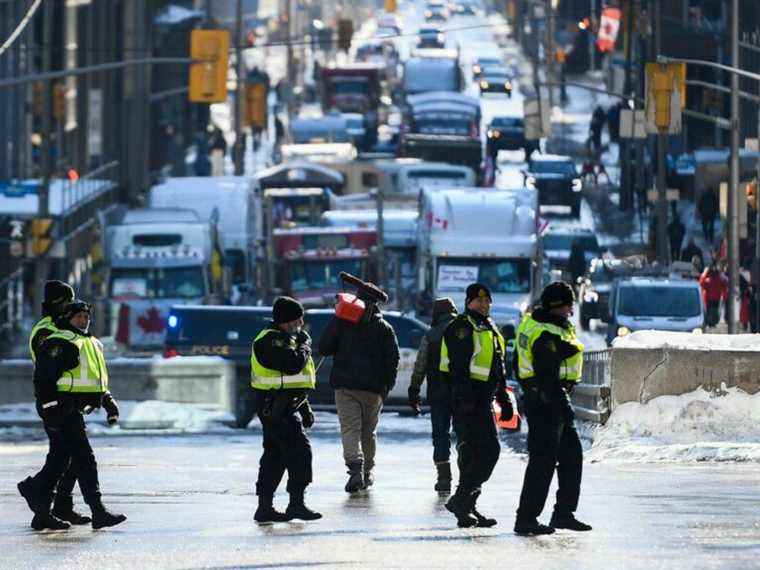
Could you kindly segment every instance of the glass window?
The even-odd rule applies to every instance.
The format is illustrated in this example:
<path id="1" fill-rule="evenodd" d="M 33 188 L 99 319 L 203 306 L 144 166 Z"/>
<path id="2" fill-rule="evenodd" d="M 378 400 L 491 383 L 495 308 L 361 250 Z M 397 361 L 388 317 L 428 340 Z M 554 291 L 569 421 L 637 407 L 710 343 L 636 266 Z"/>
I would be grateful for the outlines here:
<path id="1" fill-rule="evenodd" d="M 228 309 L 218 310 L 183 310 L 179 309 L 172 312 L 177 318 L 177 332 L 173 332 L 172 328 L 167 329 L 167 341 L 171 341 L 173 337 L 195 344 L 223 345 L 236 345 L 249 347 L 255 337 L 271 319 L 271 311 L 267 310 L 259 312 L 245 311 L 236 311 Z"/>
<path id="2" fill-rule="evenodd" d="M 618 314 L 633 317 L 662 317 L 683 318 L 700 316 L 701 310 L 701 300 L 698 290 L 678 287 L 648 286 L 631 286 L 619 288 L 619 303 Z"/>
<path id="3" fill-rule="evenodd" d="M 491 125 L 495 127 L 523 127 L 524 123 L 522 119 L 515 117 L 497 117 L 492 120 Z"/>
<path id="4" fill-rule="evenodd" d="M 111 273 L 111 293 L 112 297 L 151 298 L 176 298 L 189 299 L 203 297 L 206 293 L 206 285 L 202 267 L 198 266 L 191 267 L 159 268 L 143 269 L 145 268 L 113 269 Z M 136 284 L 139 280 L 139 287 L 134 286 L 126 287 L 130 283 Z"/>
<path id="5" fill-rule="evenodd" d="M 359 80 L 346 80 L 343 79 L 332 82 L 332 92 L 337 95 L 350 94 L 361 94 L 366 95 L 369 91 L 369 84 L 367 81 Z"/>
<path id="6" fill-rule="evenodd" d="M 473 274 L 477 273 L 477 281 L 487 285 L 493 293 L 530 293 L 530 259 L 491 259 L 485 260 L 469 258 L 438 258 L 438 292 L 464 292 L 466 288 L 472 281 Z M 442 275 L 448 272 L 445 282 Z M 462 269 L 459 273 L 457 268 Z"/>
<path id="7" fill-rule="evenodd" d="M 332 261 L 299 261 L 291 264 L 291 287 L 293 292 L 321 289 L 335 289 L 340 288 L 339 275 L 343 271 L 359 276 L 363 276 L 363 260 L 334 260 Z"/>
<path id="8" fill-rule="evenodd" d="M 138 234 L 133 236 L 132 241 L 134 246 L 149 247 L 166 247 L 178 245 L 182 244 L 182 236 L 179 234 Z"/>
<path id="9" fill-rule="evenodd" d="M 245 255 L 243 251 L 239 250 L 225 250 L 225 256 L 226 262 L 230 269 L 233 283 L 242 283 L 247 281 L 245 262 Z"/>
<path id="10" fill-rule="evenodd" d="M 530 171 L 537 173 L 553 173 L 576 176 L 577 174 L 574 163 L 570 161 L 557 161 L 549 160 L 547 161 L 532 161 L 530 167 Z"/>

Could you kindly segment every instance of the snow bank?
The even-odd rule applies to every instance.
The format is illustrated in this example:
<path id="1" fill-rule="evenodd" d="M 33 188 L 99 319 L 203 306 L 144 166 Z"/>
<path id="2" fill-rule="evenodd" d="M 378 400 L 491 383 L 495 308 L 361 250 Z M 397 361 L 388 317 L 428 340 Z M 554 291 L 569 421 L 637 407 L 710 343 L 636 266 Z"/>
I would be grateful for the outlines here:
<path id="1" fill-rule="evenodd" d="M 638 349 L 658 349 L 662 348 L 705 351 L 715 350 L 734 351 L 760 351 L 760 334 L 740 334 L 736 335 L 720 334 L 701 334 L 647 330 L 633 332 L 623 337 L 616 338 L 613 342 L 613 347 L 617 348 Z"/>
<path id="2" fill-rule="evenodd" d="M 679 396 L 660 396 L 645 404 L 625 403 L 616 408 L 606 425 L 596 431 L 593 445 L 587 457 L 593 462 L 610 459 L 639 462 L 696 461 L 747 461 L 760 462 L 760 393 L 751 396 L 737 388 L 725 388 L 725 384 L 719 394 L 711 394 L 701 389 Z"/>

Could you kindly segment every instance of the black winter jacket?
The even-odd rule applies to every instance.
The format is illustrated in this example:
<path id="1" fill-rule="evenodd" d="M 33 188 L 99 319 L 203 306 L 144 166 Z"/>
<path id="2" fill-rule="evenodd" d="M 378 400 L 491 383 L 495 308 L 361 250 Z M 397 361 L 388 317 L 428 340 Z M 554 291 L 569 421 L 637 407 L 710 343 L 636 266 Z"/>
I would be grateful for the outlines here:
<path id="1" fill-rule="evenodd" d="M 305 331 L 297 333 L 290 333 L 279 330 L 273 322 L 267 327 L 273 330 L 254 343 L 253 349 L 260 364 L 267 368 L 280 371 L 285 375 L 293 375 L 298 373 L 303 369 L 312 353 L 311 344 L 311 339 Z M 300 391 L 305 394 L 307 390 L 288 390 L 288 392 Z M 291 338 L 296 340 L 295 346 L 291 345 Z"/>
<path id="2" fill-rule="evenodd" d="M 449 375 L 439 371 L 441 346 L 444 332 L 449 325 L 456 316 L 455 314 L 445 314 L 427 331 L 420 344 L 410 383 L 414 387 L 419 388 L 427 377 L 427 402 L 438 401 L 451 401 L 451 381 Z"/>
<path id="3" fill-rule="evenodd" d="M 355 324 L 333 317 L 320 338 L 319 351 L 322 356 L 333 356 L 333 363 L 330 375 L 330 383 L 335 389 L 340 388 L 369 391 L 380 394 L 385 397 L 395 385 L 399 361 L 399 350 L 395 332 L 389 323 L 383 319 L 378 307 L 370 305 L 361 321 Z"/>

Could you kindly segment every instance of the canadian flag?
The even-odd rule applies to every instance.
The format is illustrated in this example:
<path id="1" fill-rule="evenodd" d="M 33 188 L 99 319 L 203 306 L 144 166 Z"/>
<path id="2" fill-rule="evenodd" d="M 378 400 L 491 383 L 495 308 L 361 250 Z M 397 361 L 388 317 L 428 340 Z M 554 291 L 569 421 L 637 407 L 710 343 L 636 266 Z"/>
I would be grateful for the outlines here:
<path id="1" fill-rule="evenodd" d="M 597 40 L 597 46 L 600 52 L 609 52 L 613 51 L 620 27 L 621 11 L 619 8 L 611 7 L 605 7 L 602 12 L 600 25 Z"/>

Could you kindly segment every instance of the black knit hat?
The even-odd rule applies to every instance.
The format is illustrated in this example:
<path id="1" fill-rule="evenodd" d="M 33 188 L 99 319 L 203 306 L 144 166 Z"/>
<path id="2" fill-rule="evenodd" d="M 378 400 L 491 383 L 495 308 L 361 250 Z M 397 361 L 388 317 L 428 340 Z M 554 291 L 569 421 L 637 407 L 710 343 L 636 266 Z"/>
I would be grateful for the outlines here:
<path id="1" fill-rule="evenodd" d="M 290 297 L 283 296 L 276 299 L 273 306 L 273 320 L 275 324 L 281 324 L 297 320 L 304 315 L 304 310 L 302 305 L 296 300 Z"/>
<path id="2" fill-rule="evenodd" d="M 557 281 L 547 285 L 542 292 L 541 297 L 541 304 L 544 309 L 548 310 L 563 306 L 573 306 L 575 298 L 572 288 L 565 281 Z"/>
<path id="3" fill-rule="evenodd" d="M 44 299 L 42 305 L 44 311 L 54 317 L 58 316 L 62 311 L 65 305 L 74 300 L 74 289 L 68 284 L 59 280 L 50 280 L 45 283 L 44 290 Z"/>
<path id="4" fill-rule="evenodd" d="M 466 292 L 465 308 L 473 299 L 480 297 L 485 297 L 492 301 L 492 296 L 490 291 L 488 287 L 480 283 L 473 283 L 467 287 Z"/>
<path id="5" fill-rule="evenodd" d="M 92 306 L 88 303 L 80 299 L 75 299 L 70 302 L 63 305 L 60 314 L 56 319 L 56 323 L 65 323 L 71 320 L 72 317 L 78 313 L 85 312 L 91 314 L 92 310 Z"/>

